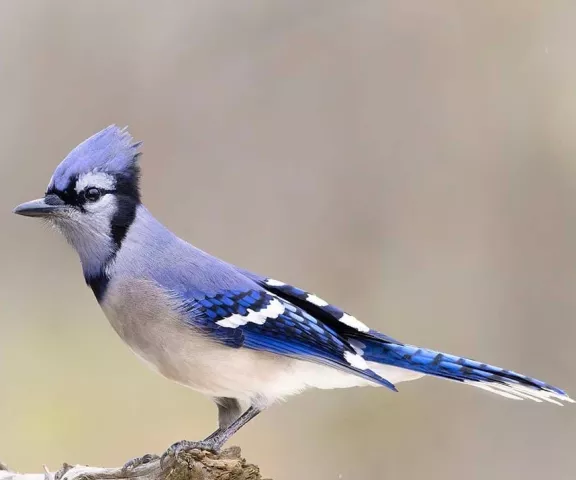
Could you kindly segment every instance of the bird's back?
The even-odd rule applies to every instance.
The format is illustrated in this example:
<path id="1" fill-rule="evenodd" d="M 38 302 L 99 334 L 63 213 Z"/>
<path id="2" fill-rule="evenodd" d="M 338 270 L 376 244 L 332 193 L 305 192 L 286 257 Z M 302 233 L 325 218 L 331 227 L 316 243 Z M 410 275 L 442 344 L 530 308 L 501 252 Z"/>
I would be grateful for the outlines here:
<path id="1" fill-rule="evenodd" d="M 209 294 L 228 289 L 260 288 L 256 283 L 238 271 L 233 265 L 208 254 L 176 236 L 154 218 L 142 204 L 138 209 L 135 220 L 108 270 L 111 277 L 120 275 L 124 278 L 130 278 L 153 281 L 166 290 L 179 294 L 196 291 Z"/>

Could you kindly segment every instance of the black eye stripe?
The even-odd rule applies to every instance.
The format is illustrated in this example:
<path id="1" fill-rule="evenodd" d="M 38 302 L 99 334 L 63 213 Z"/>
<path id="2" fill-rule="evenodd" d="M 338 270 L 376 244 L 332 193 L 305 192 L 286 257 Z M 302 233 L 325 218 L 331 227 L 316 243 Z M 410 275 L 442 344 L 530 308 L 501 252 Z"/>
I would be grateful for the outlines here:
<path id="1" fill-rule="evenodd" d="M 67 204 L 71 206 L 76 206 L 81 207 L 90 200 L 88 200 L 85 195 L 89 189 L 97 189 L 100 193 L 100 198 L 107 194 L 113 194 L 118 192 L 113 189 L 105 189 L 92 186 L 89 186 L 80 192 L 76 192 L 74 185 L 70 186 L 64 190 L 59 190 L 52 188 L 46 191 L 46 195 L 57 195 L 61 199 Z"/>

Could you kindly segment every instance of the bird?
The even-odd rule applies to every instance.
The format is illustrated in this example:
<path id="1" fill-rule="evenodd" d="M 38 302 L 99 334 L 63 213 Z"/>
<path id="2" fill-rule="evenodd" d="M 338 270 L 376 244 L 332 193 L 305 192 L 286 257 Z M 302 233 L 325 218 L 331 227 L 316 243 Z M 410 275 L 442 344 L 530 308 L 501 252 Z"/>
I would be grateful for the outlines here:
<path id="1" fill-rule="evenodd" d="M 382 387 L 396 392 L 398 383 L 428 376 L 437 377 L 477 387 L 510 399 L 544 401 L 561 405 L 574 402 L 566 392 L 540 380 L 482 362 L 405 343 L 371 328 L 357 318 L 314 294 L 275 278 L 254 273 L 215 257 L 178 237 L 153 216 L 141 201 L 140 176 L 141 142 L 135 142 L 128 129 L 110 125 L 76 146 L 55 169 L 43 197 L 17 206 L 13 213 L 43 219 L 61 233 L 78 254 L 84 278 L 114 330 L 138 357 L 163 376 L 212 398 L 218 410 L 218 428 L 202 441 L 177 441 L 164 452 L 162 459 L 196 448 L 217 451 L 243 426 L 267 408 L 281 400 L 311 388 L 332 389 L 366 386 Z M 125 468 L 133 468 L 160 457 L 150 454 L 129 461 Z"/>

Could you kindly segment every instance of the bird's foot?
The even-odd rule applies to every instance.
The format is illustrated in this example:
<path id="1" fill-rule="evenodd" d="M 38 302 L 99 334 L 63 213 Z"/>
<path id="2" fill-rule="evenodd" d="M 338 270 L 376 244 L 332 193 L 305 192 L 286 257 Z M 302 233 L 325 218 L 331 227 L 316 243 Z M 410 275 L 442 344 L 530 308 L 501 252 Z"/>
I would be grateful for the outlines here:
<path id="1" fill-rule="evenodd" d="M 123 467 L 122 466 L 122 471 L 127 472 L 125 471 L 130 471 L 138 467 L 149 463 L 160 458 L 158 455 L 152 454 L 146 454 L 146 455 L 139 457 L 133 459 L 125 463 Z"/>
<path id="2" fill-rule="evenodd" d="M 220 446 L 211 440 L 207 439 L 202 441 L 191 441 L 183 440 L 175 443 L 168 448 L 162 456 L 160 460 L 162 467 L 172 462 L 177 458 L 179 454 L 193 450 L 204 450 L 216 453 L 220 450 Z"/>

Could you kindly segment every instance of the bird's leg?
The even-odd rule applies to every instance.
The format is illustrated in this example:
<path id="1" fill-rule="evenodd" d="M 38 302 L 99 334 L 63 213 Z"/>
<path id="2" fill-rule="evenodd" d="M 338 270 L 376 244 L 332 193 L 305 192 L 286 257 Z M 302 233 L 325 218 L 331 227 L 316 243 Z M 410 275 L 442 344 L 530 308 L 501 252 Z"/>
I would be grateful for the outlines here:
<path id="1" fill-rule="evenodd" d="M 195 443 L 196 447 L 191 447 L 188 449 L 197 448 L 206 448 L 202 445 L 206 442 L 210 442 L 213 438 L 217 436 L 228 427 L 237 419 L 242 415 L 242 408 L 238 400 L 231 398 L 219 397 L 214 399 L 218 409 L 218 420 L 219 428 L 209 436 L 203 442 L 187 442 L 191 445 Z M 147 454 L 143 456 L 135 458 L 126 463 L 123 468 L 126 471 L 131 470 L 139 466 L 161 458 L 157 455 L 153 454 Z M 178 442 L 182 444 L 186 442 Z M 174 444 L 172 447 L 179 444 Z"/>
<path id="2" fill-rule="evenodd" d="M 224 444 L 241 428 L 258 415 L 263 409 L 259 407 L 252 406 L 231 423 L 224 428 L 220 428 L 204 440 L 211 444 L 211 450 L 219 451 Z"/>
<path id="3" fill-rule="evenodd" d="M 204 441 L 208 441 L 225 429 L 241 416 L 242 412 L 242 408 L 239 401 L 233 398 L 223 397 L 216 397 L 214 400 L 218 409 L 218 429 L 206 438 Z"/>
<path id="4" fill-rule="evenodd" d="M 257 407 L 252 406 L 235 420 L 227 426 L 223 428 L 219 428 L 205 439 L 197 442 L 184 440 L 176 443 L 169 447 L 162 456 L 161 463 L 163 464 L 167 461 L 169 457 L 176 457 L 179 453 L 195 449 L 206 450 L 218 452 L 228 439 L 247 423 L 256 416 L 263 410 Z"/>
<path id="5" fill-rule="evenodd" d="M 219 430 L 223 430 L 232 424 L 236 420 L 241 416 L 242 412 L 242 407 L 240 403 L 237 399 L 224 397 L 218 397 L 213 399 L 216 403 L 218 408 L 218 418 Z"/>

